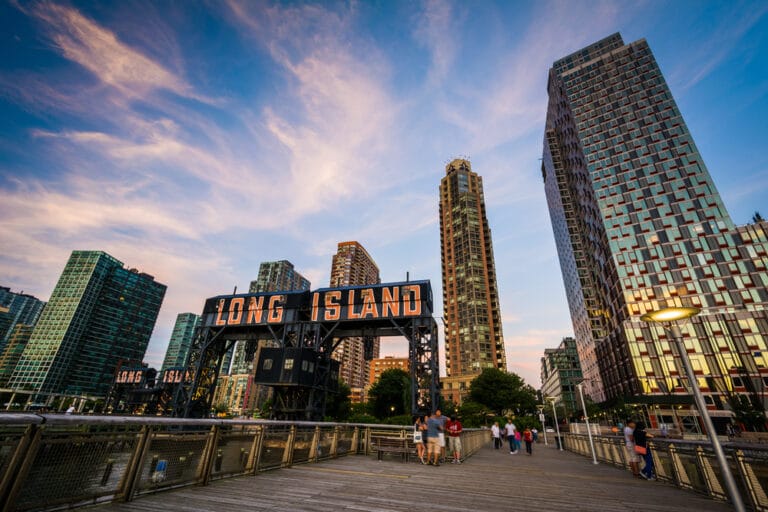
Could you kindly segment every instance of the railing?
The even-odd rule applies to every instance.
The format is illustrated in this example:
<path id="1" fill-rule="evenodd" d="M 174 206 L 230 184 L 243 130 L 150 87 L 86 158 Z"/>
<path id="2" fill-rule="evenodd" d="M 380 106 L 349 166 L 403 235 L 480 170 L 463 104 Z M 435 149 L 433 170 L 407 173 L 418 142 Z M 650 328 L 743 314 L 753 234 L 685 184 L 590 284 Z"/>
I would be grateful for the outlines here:
<path id="1" fill-rule="evenodd" d="M 727 500 L 727 492 L 715 454 L 708 442 L 698 441 L 666 440 L 657 437 L 649 441 L 654 463 L 654 467 L 658 480 L 671 483 L 682 489 L 690 490 L 720 500 Z M 768 512 L 768 447 L 734 443 L 725 443 L 724 448 L 733 475 L 746 504 L 756 511 Z M 593 436 L 595 453 L 598 460 L 622 468 L 630 469 L 622 436 Z M 587 434 L 563 434 L 565 449 L 591 458 L 592 454 Z"/>
<path id="2" fill-rule="evenodd" d="M 13 414 L 0 414 L 0 511 L 36 511 L 62 509 L 110 501 L 129 501 L 142 495 L 182 486 L 207 484 L 213 480 L 242 475 L 352 454 L 370 454 L 370 435 L 412 439 L 412 428 L 382 425 L 244 420 L 190 420 L 166 418 Z M 463 456 L 469 457 L 487 441 L 487 431 L 467 429 L 462 436 Z"/>

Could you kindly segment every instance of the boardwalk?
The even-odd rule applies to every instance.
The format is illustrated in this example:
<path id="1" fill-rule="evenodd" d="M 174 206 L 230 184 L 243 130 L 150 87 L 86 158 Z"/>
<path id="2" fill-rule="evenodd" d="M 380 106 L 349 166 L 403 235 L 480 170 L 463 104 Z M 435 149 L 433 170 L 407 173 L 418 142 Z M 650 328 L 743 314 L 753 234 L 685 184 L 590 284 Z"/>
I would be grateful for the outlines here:
<path id="1" fill-rule="evenodd" d="M 218 511 L 222 510 L 334 512 L 338 511 L 409 512 L 426 510 L 487 512 L 517 510 L 570 512 L 577 511 L 671 511 L 694 510 L 698 512 L 733 510 L 730 506 L 666 484 L 635 479 L 630 473 L 605 464 L 593 465 L 590 459 L 568 452 L 559 452 L 551 446 L 538 445 L 532 458 L 524 454 L 510 455 L 508 451 L 484 448 L 461 465 L 423 466 L 416 463 L 405 464 L 394 458 L 379 462 L 374 457 L 350 456 L 316 464 L 308 464 L 262 473 L 254 477 L 241 477 L 217 481 L 206 487 L 189 487 L 138 498 L 133 502 L 98 506 L 99 510 L 106 512 L 143 511 Z"/>

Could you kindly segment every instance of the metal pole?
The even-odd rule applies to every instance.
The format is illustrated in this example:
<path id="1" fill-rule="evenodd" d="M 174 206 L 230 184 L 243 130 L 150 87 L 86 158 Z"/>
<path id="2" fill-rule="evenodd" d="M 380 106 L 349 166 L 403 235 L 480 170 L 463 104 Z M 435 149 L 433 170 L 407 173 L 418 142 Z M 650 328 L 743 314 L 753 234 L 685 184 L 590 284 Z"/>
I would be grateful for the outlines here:
<path id="1" fill-rule="evenodd" d="M 537 409 L 538 409 L 540 414 L 540 418 L 539 418 L 542 424 L 542 428 L 544 436 L 545 446 L 547 446 L 548 445 L 546 429 L 546 425 L 544 419 L 544 415 L 543 411 L 545 407 L 544 405 L 537 405 Z"/>
<path id="2" fill-rule="evenodd" d="M 706 404 L 697 381 L 682 338 L 682 333 L 679 327 L 675 323 L 668 326 L 664 326 L 668 334 L 674 339 L 690 385 L 695 401 L 714 451 L 724 480 L 733 505 L 736 512 L 745 512 L 746 510 L 721 444 L 718 438 L 711 419 L 707 412 Z"/>
<path id="3" fill-rule="evenodd" d="M 590 425 L 587 412 L 585 405 L 583 394 L 583 382 L 576 384 L 579 392 L 587 430 L 593 462 L 593 464 L 598 464 L 596 457 L 593 441 Z"/>
<path id="4" fill-rule="evenodd" d="M 560 451 L 564 451 L 562 446 L 563 444 L 562 440 L 560 436 L 559 425 L 556 413 L 555 404 L 555 400 L 551 400 L 551 404 L 552 406 L 555 423 L 557 435 L 557 444 Z"/>

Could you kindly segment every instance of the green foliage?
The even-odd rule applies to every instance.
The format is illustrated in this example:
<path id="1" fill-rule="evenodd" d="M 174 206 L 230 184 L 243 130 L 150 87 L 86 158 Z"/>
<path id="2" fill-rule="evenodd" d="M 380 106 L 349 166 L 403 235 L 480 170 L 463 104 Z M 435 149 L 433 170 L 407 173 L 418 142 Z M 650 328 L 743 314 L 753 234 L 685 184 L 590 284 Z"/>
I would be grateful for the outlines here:
<path id="1" fill-rule="evenodd" d="M 379 423 L 378 419 L 371 415 L 363 413 L 352 413 L 348 419 L 348 423 L 353 423 L 372 424 Z"/>
<path id="2" fill-rule="evenodd" d="M 495 420 L 495 414 L 486 406 L 471 400 L 465 400 L 458 409 L 458 413 L 461 419 L 462 425 L 467 428 L 477 428 L 485 426 L 490 426 Z"/>
<path id="3" fill-rule="evenodd" d="M 750 400 L 750 396 L 735 394 L 730 397 L 728 401 L 734 415 L 735 422 L 742 423 L 748 431 L 753 431 L 764 432 L 766 429 L 766 421 L 765 410 L 761 405 L 759 400 Z"/>
<path id="4" fill-rule="evenodd" d="M 514 373 L 510 373 L 496 369 L 490 368 L 485 370 L 470 383 L 470 397 L 472 401 L 486 406 L 496 415 L 503 415 L 506 411 L 510 411 L 517 415 L 529 414 L 536 411 L 536 392 L 531 386 L 526 384 L 521 377 Z"/>
<path id="5" fill-rule="evenodd" d="M 342 422 L 347 420 L 351 414 L 351 403 L 350 396 L 351 388 L 344 382 L 340 380 L 339 382 L 338 393 L 330 393 L 327 395 L 326 410 L 326 418 L 328 418 L 332 421 L 337 421 Z"/>
<path id="6" fill-rule="evenodd" d="M 409 414 L 400 415 L 387 418 L 382 422 L 383 424 L 396 425 L 404 425 L 409 426 L 413 425 L 413 417 Z"/>
<path id="7" fill-rule="evenodd" d="M 406 414 L 410 412 L 410 377 L 408 373 L 401 369 L 390 369 L 383 372 L 378 381 L 374 383 L 370 389 L 368 394 L 374 415 L 378 418 L 383 419 Z"/>

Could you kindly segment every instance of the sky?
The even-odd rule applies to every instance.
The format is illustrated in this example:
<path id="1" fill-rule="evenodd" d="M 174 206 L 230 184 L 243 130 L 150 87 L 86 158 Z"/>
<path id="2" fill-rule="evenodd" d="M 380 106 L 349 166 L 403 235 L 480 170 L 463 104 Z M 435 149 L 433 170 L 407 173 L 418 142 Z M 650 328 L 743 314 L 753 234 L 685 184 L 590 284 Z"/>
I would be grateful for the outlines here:
<path id="1" fill-rule="evenodd" d="M 103 250 L 133 268 L 152 275 L 168 288 L 145 359 L 159 368 L 178 312 L 201 312 L 205 298 L 247 289 L 261 262 L 287 259 L 317 288 L 328 286 L 332 257 L 339 241 L 358 240 L 378 263 L 383 282 L 430 279 L 438 318 L 442 315 L 438 189 L 447 161 L 464 156 L 483 179 L 488 219 L 492 231 L 508 367 L 536 388 L 540 386 L 540 357 L 572 332 L 540 171 L 548 70 L 555 60 L 618 31 L 626 43 L 646 38 L 735 223 L 746 224 L 757 210 L 768 214 L 768 4 L 764 1 L 400 1 L 310 2 L 218 1 L 23 2 L 0 0 L 0 285 L 48 300 L 72 250 Z M 384 339 L 381 356 L 407 354 L 403 339 Z"/>

